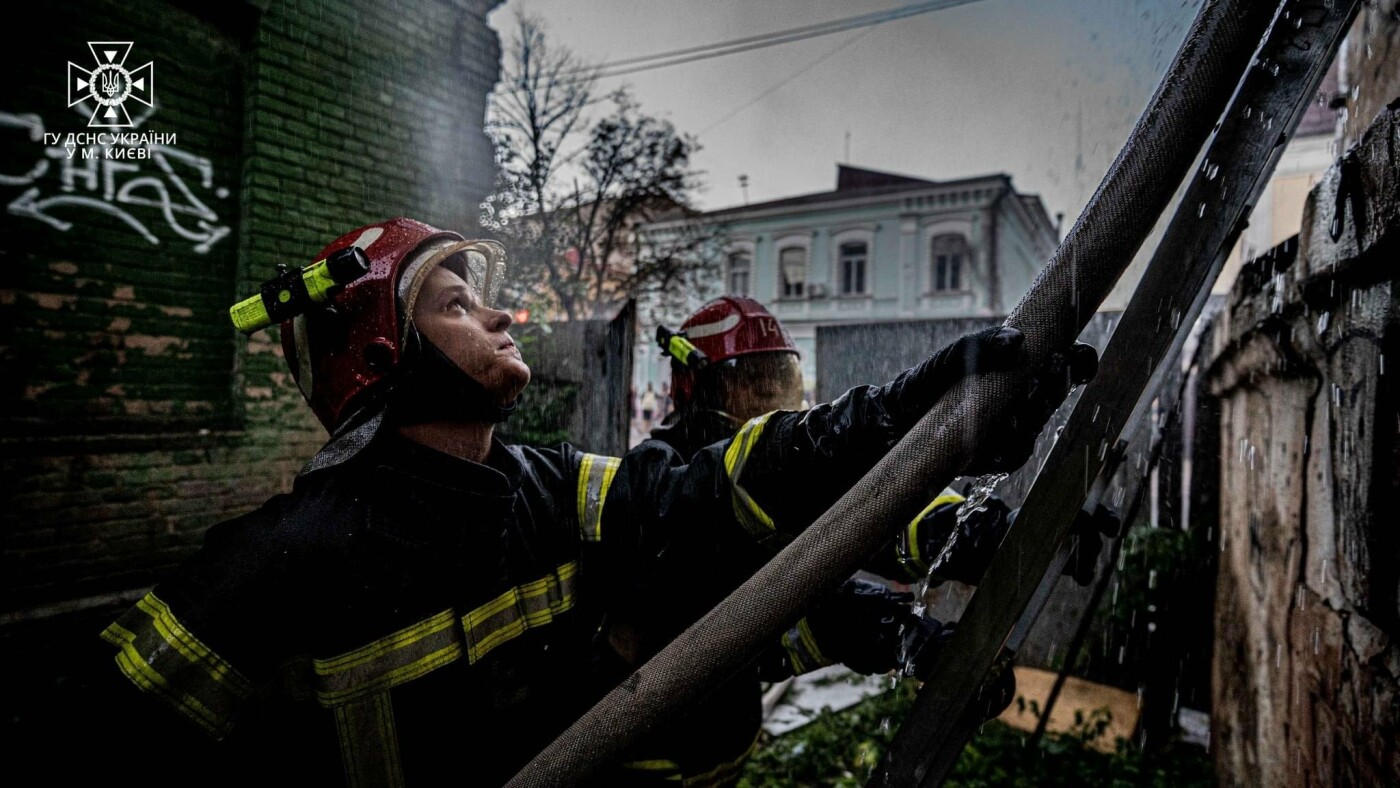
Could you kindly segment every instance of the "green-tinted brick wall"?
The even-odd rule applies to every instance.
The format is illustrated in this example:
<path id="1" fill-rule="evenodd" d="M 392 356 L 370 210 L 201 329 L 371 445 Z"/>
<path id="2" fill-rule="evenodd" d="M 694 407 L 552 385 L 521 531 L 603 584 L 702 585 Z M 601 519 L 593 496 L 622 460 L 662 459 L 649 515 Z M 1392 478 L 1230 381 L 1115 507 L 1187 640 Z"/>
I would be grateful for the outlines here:
<path id="1" fill-rule="evenodd" d="M 469 232 L 494 175 L 490 146 L 481 131 L 487 93 L 497 77 L 500 48 L 484 19 L 495 0 L 416 0 L 396 3 L 304 1 L 245 4 L 121 3 L 84 0 L 64 5 L 63 23 L 33 29 L 19 47 L 0 56 L 11 77 L 0 114 L 0 322 L 3 530 L 1 622 L 139 590 L 196 547 L 206 526 L 249 510 L 290 487 L 293 475 L 326 438 L 285 370 L 276 329 L 245 338 L 230 328 L 225 310 L 236 296 L 253 293 L 279 262 L 304 265 L 327 242 L 358 225 L 400 214 Z M 161 161 L 69 161 L 33 133 L 86 131 L 87 117 L 67 108 L 64 82 L 68 60 L 91 68 L 87 41 L 133 41 L 127 68 L 154 61 L 155 109 L 137 130 L 177 133 L 177 142 Z"/>

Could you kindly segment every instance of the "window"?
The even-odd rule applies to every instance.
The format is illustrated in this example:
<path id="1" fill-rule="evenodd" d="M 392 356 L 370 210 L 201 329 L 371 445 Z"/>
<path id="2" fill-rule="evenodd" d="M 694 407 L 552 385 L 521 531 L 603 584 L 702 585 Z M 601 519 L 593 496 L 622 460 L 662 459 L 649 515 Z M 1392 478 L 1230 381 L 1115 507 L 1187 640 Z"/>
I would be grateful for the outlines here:
<path id="1" fill-rule="evenodd" d="M 733 295 L 742 296 L 749 296 L 750 290 L 751 255 L 746 252 L 736 252 L 729 255 L 728 292 Z"/>
<path id="2" fill-rule="evenodd" d="M 866 279 L 867 244 L 863 242 L 841 243 L 839 250 L 838 268 L 841 291 L 842 295 L 857 295 L 865 293 Z"/>
<path id="3" fill-rule="evenodd" d="M 799 247 L 787 247 L 779 251 L 779 264 L 781 283 L 780 296 L 786 298 L 802 298 L 805 294 L 805 284 L 807 269 L 807 254 L 806 249 Z"/>
<path id="4" fill-rule="evenodd" d="M 932 292 L 952 292 L 964 290 L 962 271 L 964 262 L 969 258 L 968 244 L 964 236 L 955 234 L 936 235 L 931 242 L 932 278 Z"/>

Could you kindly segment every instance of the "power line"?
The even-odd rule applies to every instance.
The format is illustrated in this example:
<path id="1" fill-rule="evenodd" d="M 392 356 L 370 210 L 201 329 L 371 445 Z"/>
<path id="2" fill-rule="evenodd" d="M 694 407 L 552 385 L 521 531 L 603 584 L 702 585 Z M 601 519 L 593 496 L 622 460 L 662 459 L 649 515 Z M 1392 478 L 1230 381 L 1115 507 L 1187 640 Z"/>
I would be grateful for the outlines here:
<path id="1" fill-rule="evenodd" d="M 620 76 L 730 55 L 860 28 L 972 3 L 978 0 L 927 0 L 886 11 L 869 13 L 837 20 L 726 41 L 610 61 L 593 67 L 582 67 L 561 73 L 555 82 L 565 84 Z"/>
<path id="2" fill-rule="evenodd" d="M 699 132 L 702 135 L 721 125 L 804 74 L 810 73 L 813 68 L 835 55 L 871 32 L 869 28 L 852 36 L 826 52 L 815 60 L 790 74 L 785 78 L 767 88 L 748 101 L 721 117 Z"/>

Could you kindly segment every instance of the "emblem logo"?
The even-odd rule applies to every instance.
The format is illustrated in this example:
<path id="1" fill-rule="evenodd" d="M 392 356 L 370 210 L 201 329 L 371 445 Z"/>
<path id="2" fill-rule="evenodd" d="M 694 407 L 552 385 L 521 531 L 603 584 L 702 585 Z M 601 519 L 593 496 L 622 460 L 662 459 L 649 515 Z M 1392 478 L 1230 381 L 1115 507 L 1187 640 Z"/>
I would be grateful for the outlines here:
<path id="1" fill-rule="evenodd" d="M 131 70 L 124 67 L 134 42 L 87 42 L 96 67 L 90 70 L 68 61 L 68 107 L 90 99 L 97 103 L 88 123 L 88 128 L 130 128 L 135 125 L 123 104 L 129 99 L 152 107 L 154 98 L 153 61 Z"/>

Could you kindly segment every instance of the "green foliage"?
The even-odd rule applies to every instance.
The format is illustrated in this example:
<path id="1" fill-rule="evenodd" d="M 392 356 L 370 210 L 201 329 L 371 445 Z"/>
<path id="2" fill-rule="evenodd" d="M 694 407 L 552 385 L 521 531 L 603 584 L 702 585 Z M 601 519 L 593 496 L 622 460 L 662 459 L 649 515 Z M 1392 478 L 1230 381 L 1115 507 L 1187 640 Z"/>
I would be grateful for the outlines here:
<path id="1" fill-rule="evenodd" d="M 1105 640 L 1083 649 L 1075 671 L 1096 681 L 1133 688 L 1141 683 L 1140 666 L 1150 664 L 1147 657 L 1153 643 L 1152 631 L 1165 616 L 1167 608 L 1182 595 L 1183 582 L 1200 558 L 1191 533 L 1177 528 L 1155 528 L 1146 523 L 1138 523 L 1125 536 L 1116 578 L 1100 605 L 1095 630 L 1105 633 Z"/>
<path id="2" fill-rule="evenodd" d="M 788 786 L 863 786 L 892 740 L 899 720 L 912 704 L 917 683 L 911 680 L 899 683 L 894 690 L 866 700 L 837 714 L 824 709 L 811 723 L 785 736 L 766 739 L 746 766 L 739 783 L 740 788 L 778 788 Z"/>
<path id="3" fill-rule="evenodd" d="M 573 439 L 564 426 L 578 396 L 579 386 L 573 383 L 553 380 L 538 380 L 531 383 L 522 397 L 519 405 L 507 423 L 507 428 L 502 431 L 502 439 L 509 443 L 520 444 L 537 447 L 547 447 Z"/>
<path id="4" fill-rule="evenodd" d="M 579 394 L 579 387 L 576 383 L 535 377 L 527 387 L 515 411 L 498 432 L 504 442 L 546 448 L 573 439 L 565 427 Z M 538 368 L 535 359 L 539 337 L 527 332 L 520 332 L 516 339 L 523 358 L 532 369 Z"/>
<path id="5" fill-rule="evenodd" d="M 1079 786 L 1202 788 L 1216 784 L 1208 757 L 1198 749 L 1181 746 L 1156 755 L 1143 754 L 1120 738 L 1113 753 L 1102 753 L 1090 746 L 1105 736 L 1112 718 L 1106 708 L 1087 715 L 1077 714 L 1074 729 L 1064 734 L 1047 734 L 1037 748 L 1027 747 L 1028 734 L 995 721 L 987 722 L 969 744 L 945 784 L 950 788 L 1049 788 Z M 764 739 L 739 780 L 739 788 L 778 788 L 782 786 L 863 786 L 891 743 L 899 724 L 913 704 L 916 683 L 906 680 L 891 691 L 838 713 L 823 710 L 812 723 L 784 736 Z"/>

